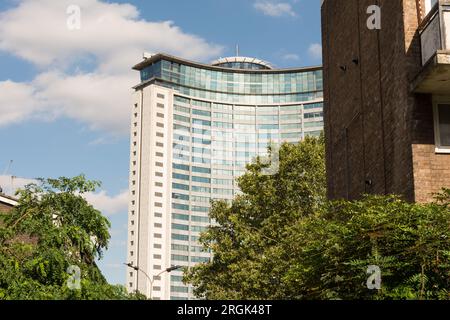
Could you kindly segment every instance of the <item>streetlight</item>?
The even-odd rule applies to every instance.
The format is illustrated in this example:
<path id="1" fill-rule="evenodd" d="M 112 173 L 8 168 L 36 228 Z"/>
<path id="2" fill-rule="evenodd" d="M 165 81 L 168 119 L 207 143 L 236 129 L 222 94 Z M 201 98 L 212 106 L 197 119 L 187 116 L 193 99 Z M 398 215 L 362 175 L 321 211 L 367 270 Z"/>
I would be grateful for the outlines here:
<path id="1" fill-rule="evenodd" d="M 152 278 L 150 278 L 146 272 L 138 267 L 139 266 L 134 266 L 130 263 L 123 263 L 127 266 L 135 270 L 136 271 L 141 271 L 146 277 L 150 282 L 150 299 L 152 299 L 153 283 L 155 279 L 156 278 L 165 272 L 169 273 L 172 271 L 182 268 L 182 266 L 178 265 L 173 266 L 165 269 L 156 275 Z"/>

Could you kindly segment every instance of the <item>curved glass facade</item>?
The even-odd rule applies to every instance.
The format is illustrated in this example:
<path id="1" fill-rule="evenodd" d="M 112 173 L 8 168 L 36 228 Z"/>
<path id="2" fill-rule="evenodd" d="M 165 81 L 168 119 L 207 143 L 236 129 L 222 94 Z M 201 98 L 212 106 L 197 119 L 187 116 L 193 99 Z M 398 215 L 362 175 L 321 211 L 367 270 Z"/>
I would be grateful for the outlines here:
<path id="1" fill-rule="evenodd" d="M 140 69 L 142 83 L 135 88 L 141 90 L 150 85 L 173 89 L 171 114 L 173 135 L 170 137 L 171 167 L 164 175 L 171 188 L 171 210 L 165 214 L 170 215 L 170 249 L 169 247 L 171 265 L 191 266 L 210 259 L 211 253 L 202 251 L 198 240 L 201 232 L 211 224 L 208 215 L 211 199 L 220 199 L 231 200 L 239 191 L 235 179 L 244 173 L 246 164 L 252 161 L 255 156 L 265 156 L 269 144 L 278 144 L 284 141 L 297 143 L 307 135 L 319 135 L 323 127 L 322 80 L 322 72 L 320 68 L 284 70 L 250 70 L 217 68 L 199 64 L 183 63 L 178 59 L 174 61 L 163 57 Z M 181 272 L 174 271 L 170 280 L 170 298 L 176 299 L 192 298 L 192 290 L 181 283 Z"/>
<path id="2" fill-rule="evenodd" d="M 245 62 L 226 62 L 222 63 L 219 63 L 214 65 L 217 66 L 226 68 L 239 69 L 260 70 L 266 70 L 271 69 L 266 66 L 257 63 Z"/>
<path id="3" fill-rule="evenodd" d="M 323 84 L 322 70 L 302 70 L 281 72 L 277 70 L 267 70 L 255 72 L 250 72 L 239 69 L 222 70 L 213 70 L 198 66 L 185 65 L 178 62 L 164 60 L 160 60 L 141 70 L 141 81 L 155 80 L 160 85 L 172 88 L 183 94 L 200 98 L 231 103 L 258 104 L 286 103 L 315 100 L 323 97 Z"/>

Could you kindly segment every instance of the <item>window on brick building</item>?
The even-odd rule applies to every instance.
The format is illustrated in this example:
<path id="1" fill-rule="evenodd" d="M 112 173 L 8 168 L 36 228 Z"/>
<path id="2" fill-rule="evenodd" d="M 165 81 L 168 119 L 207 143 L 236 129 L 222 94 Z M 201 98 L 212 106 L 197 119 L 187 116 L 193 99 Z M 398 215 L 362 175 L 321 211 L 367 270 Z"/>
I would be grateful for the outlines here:
<path id="1" fill-rule="evenodd" d="M 450 153 L 450 103 L 446 104 L 439 103 L 434 106 L 434 115 L 435 133 L 436 151 L 438 152 L 443 152 Z"/>

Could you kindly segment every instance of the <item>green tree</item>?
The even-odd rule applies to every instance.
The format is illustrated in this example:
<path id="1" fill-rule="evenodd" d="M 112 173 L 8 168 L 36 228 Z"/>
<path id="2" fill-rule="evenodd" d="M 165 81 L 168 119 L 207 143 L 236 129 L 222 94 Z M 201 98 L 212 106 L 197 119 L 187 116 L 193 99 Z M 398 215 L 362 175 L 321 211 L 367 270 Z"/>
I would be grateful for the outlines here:
<path id="1" fill-rule="evenodd" d="M 294 226 L 290 243 L 285 246 L 297 254 L 297 263 L 293 264 L 285 276 L 286 285 L 292 289 L 292 296 L 301 299 L 450 299 L 447 291 L 450 286 L 450 222 L 449 199 L 444 192 L 436 203 L 424 204 L 409 203 L 396 196 L 366 196 L 358 201 L 339 201 L 331 202 L 314 215 L 304 219 Z M 367 284 L 368 276 L 367 271 L 369 265 L 379 266 L 381 273 L 381 290 L 369 290 Z"/>
<path id="2" fill-rule="evenodd" d="M 409 203 L 396 196 L 364 196 L 360 201 L 336 201 L 330 202 L 325 199 L 325 178 L 323 137 L 306 139 L 297 145 L 285 144 L 281 146 L 279 171 L 273 175 L 263 175 L 263 169 L 267 166 L 258 159 L 247 167 L 247 172 L 237 181 L 242 192 L 231 203 L 223 201 L 213 202 L 210 215 L 215 223 L 202 234 L 200 240 L 205 250 L 211 250 L 214 254 L 212 261 L 195 266 L 185 272 L 185 282 L 193 284 L 195 294 L 199 297 L 209 299 L 448 299 L 450 272 L 450 215 L 449 208 L 450 190 L 445 190 L 437 196 L 435 203 L 425 204 Z M 371 265 L 379 267 L 381 274 L 381 289 L 370 290 L 367 285 L 368 269 Z"/>
<path id="3" fill-rule="evenodd" d="M 230 203 L 223 201 L 213 202 L 210 215 L 217 223 L 208 229 L 201 237 L 200 241 L 206 249 L 215 252 L 212 262 L 198 265 L 187 272 L 186 280 L 194 285 L 196 295 L 210 299 L 262 299 L 286 297 L 283 278 L 295 258 L 291 252 L 284 250 L 285 237 L 291 236 L 292 226 L 305 217 L 311 215 L 325 203 L 326 193 L 323 137 L 319 138 L 308 137 L 297 145 L 285 143 L 279 148 L 279 167 L 276 173 L 272 175 L 264 174 L 264 169 L 270 165 L 260 159 L 247 166 L 247 172 L 237 180 L 242 193 Z M 274 157 L 276 151 L 269 148 L 269 153 Z"/>
<path id="4" fill-rule="evenodd" d="M 95 262 L 107 248 L 110 237 L 109 230 L 111 223 L 82 197 L 84 193 L 93 191 L 100 186 L 99 182 L 86 180 L 82 175 L 74 178 L 39 179 L 37 183 L 30 184 L 18 191 L 19 205 L 10 212 L 0 217 L 0 299 L 133 299 L 142 298 L 142 295 L 128 295 L 124 287 L 109 285 L 101 273 Z M 68 266 L 77 266 L 80 270 L 81 290 L 71 289 L 66 285 L 70 276 L 67 272 Z"/>

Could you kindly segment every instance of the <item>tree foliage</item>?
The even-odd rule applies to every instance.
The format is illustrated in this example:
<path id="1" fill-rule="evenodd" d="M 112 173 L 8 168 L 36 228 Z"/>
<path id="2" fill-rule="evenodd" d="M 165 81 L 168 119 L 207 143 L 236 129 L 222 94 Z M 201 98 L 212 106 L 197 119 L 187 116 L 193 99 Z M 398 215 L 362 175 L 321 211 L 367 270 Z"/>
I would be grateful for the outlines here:
<path id="1" fill-rule="evenodd" d="M 283 250 L 283 245 L 292 232 L 292 227 L 300 220 L 315 213 L 325 202 L 325 175 L 323 138 L 318 139 L 307 137 L 303 142 L 296 145 L 284 143 L 279 150 L 279 169 L 274 175 L 265 175 L 262 170 L 269 165 L 259 159 L 247 166 L 247 172 L 237 180 L 242 193 L 235 198 L 231 204 L 223 201 L 213 202 L 210 215 L 216 224 L 212 226 L 201 236 L 200 241 L 205 248 L 214 251 L 213 262 L 198 265 L 188 272 L 186 279 L 195 286 L 195 292 L 198 296 L 210 299 L 257 299 L 280 298 L 285 297 L 282 279 L 292 260 L 291 253 Z M 273 259 L 274 255 L 281 258 Z"/>
<path id="2" fill-rule="evenodd" d="M 30 184 L 18 191 L 19 205 L 10 212 L 0 216 L 0 299 L 128 299 L 138 298 L 142 296 L 128 295 L 124 287 L 109 285 L 101 273 L 95 262 L 107 248 L 110 237 L 109 230 L 111 223 L 82 197 L 84 193 L 94 191 L 100 184 L 94 181 L 89 181 L 82 175 L 74 178 L 39 179 L 37 183 Z M 78 266 L 81 271 L 81 290 L 70 289 L 67 285 L 70 275 L 67 271 L 69 266 Z"/>
<path id="3" fill-rule="evenodd" d="M 364 196 L 360 201 L 327 201 L 325 195 L 325 177 L 323 137 L 306 139 L 297 145 L 283 144 L 280 150 L 280 169 L 275 175 L 263 175 L 262 170 L 266 165 L 258 160 L 247 167 L 247 173 L 237 180 L 242 193 L 230 203 L 223 201 L 213 202 L 210 216 L 216 221 L 200 238 L 202 245 L 215 253 L 212 262 L 199 264 L 186 272 L 185 281 L 193 284 L 196 296 L 211 299 L 449 299 L 448 291 L 450 276 L 450 214 L 449 209 L 450 191 L 446 190 L 436 196 L 436 202 L 428 204 L 415 204 L 409 203 L 396 196 Z M 367 270 L 370 265 L 378 266 L 381 271 L 381 289 L 369 290 L 367 283 L 369 276 Z"/>

